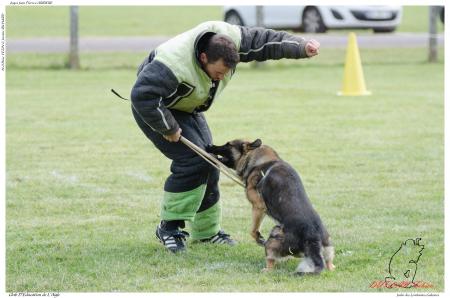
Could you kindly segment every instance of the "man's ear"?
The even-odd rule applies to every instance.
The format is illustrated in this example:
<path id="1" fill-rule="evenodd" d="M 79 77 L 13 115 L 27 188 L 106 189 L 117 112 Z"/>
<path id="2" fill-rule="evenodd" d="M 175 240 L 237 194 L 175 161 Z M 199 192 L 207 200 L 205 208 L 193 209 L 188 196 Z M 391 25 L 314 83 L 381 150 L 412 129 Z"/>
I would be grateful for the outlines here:
<path id="1" fill-rule="evenodd" d="M 260 139 L 256 139 L 255 141 L 249 144 L 249 149 L 254 149 L 258 148 L 262 145 L 262 141 Z"/>
<path id="2" fill-rule="evenodd" d="M 208 59 L 206 53 L 202 52 L 201 54 L 200 52 L 200 61 L 203 63 L 201 64 L 206 64 L 208 63 Z"/>

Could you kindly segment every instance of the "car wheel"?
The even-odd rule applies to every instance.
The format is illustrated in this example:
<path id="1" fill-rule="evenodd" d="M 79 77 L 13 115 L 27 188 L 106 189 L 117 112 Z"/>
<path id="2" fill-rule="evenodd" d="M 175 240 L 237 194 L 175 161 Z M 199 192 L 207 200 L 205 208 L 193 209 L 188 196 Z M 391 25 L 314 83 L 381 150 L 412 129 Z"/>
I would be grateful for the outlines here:
<path id="1" fill-rule="evenodd" d="M 321 33 L 326 32 L 326 28 L 323 22 L 322 16 L 321 15 L 317 8 L 313 7 L 309 7 L 303 12 L 302 21 L 302 27 L 304 32 L 317 33 Z"/>
<path id="2" fill-rule="evenodd" d="M 383 27 L 381 28 L 373 28 L 374 33 L 390 33 L 395 31 L 396 29 L 396 27 Z"/>
<path id="3" fill-rule="evenodd" d="M 226 13 L 225 18 L 225 22 L 235 25 L 245 26 L 244 25 L 244 21 L 243 23 L 242 19 L 239 14 L 235 11 L 230 11 Z"/>

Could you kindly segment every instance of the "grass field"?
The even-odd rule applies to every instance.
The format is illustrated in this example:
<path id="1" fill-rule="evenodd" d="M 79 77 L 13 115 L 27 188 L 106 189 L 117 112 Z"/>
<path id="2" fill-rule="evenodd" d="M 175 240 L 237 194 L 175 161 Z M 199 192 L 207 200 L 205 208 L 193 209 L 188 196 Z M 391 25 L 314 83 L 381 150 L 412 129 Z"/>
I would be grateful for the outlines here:
<path id="1" fill-rule="evenodd" d="M 145 7 L 119 6 L 81 6 L 79 10 L 79 26 L 80 36 L 149 36 L 153 35 L 164 36 L 172 36 L 184 31 L 204 21 L 211 20 L 222 20 L 223 14 L 222 6 L 149 6 Z M 64 6 L 44 7 L 23 7 L 7 6 L 6 11 L 6 19 L 7 37 L 12 38 L 35 37 L 58 37 L 69 36 L 69 8 Z M 428 6 L 404 6 L 402 23 L 398 28 L 397 32 L 428 32 Z M 438 25 L 439 32 L 443 31 L 444 25 L 439 20 Z M 332 30 L 331 32 L 344 34 L 349 31 Z M 372 31 L 369 30 L 356 30 L 360 33 Z"/>
<path id="2" fill-rule="evenodd" d="M 129 104 L 118 99 L 108 91 L 112 87 L 126 96 L 135 80 L 135 68 L 145 54 L 82 55 L 83 70 L 76 72 L 64 69 L 64 58 L 60 55 L 8 55 L 6 81 L 6 291 L 119 292 L 350 292 L 444 291 L 444 67 L 442 54 L 438 64 L 425 64 L 426 49 L 361 50 L 367 85 L 374 95 L 367 97 L 336 97 L 342 80 L 344 50 L 323 50 L 319 57 L 310 60 L 270 62 L 258 70 L 241 64 L 233 81 L 206 115 L 217 144 L 239 137 L 260 139 L 276 148 L 280 155 L 300 172 L 307 191 L 333 238 L 336 249 L 336 271 L 312 277 L 296 277 L 292 275 L 298 263 L 295 259 L 282 264 L 273 273 L 261 274 L 264 263 L 264 252 L 249 237 L 251 212 L 242 190 L 225 178 L 221 179 L 223 228 L 241 243 L 233 248 L 190 243 L 186 255 L 175 256 L 163 249 L 154 236 L 154 230 L 159 220 L 159 200 L 162 195 L 161 187 L 168 173 L 169 161 L 161 157 L 139 130 L 131 116 Z M 433 284 L 433 289 L 369 289 L 370 284 L 387 276 L 389 259 L 405 239 L 421 237 L 424 248 L 415 279 Z M 266 218 L 262 232 L 266 235 L 274 222 Z"/>

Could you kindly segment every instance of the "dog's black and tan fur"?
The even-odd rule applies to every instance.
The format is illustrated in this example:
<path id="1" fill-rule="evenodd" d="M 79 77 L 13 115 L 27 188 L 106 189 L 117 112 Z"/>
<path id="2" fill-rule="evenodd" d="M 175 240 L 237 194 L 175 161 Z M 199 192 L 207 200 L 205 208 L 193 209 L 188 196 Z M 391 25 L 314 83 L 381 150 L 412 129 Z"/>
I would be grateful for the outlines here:
<path id="1" fill-rule="evenodd" d="M 246 185 L 246 195 L 252 206 L 252 223 L 251 234 L 258 244 L 265 246 L 266 256 L 266 266 L 265 271 L 271 270 L 277 261 L 285 257 L 304 255 L 304 258 L 295 271 L 301 274 L 308 273 L 320 273 L 326 266 L 329 270 L 333 270 L 334 249 L 330 242 L 329 234 L 323 225 L 319 216 L 312 206 L 305 191 L 300 178 L 296 171 L 287 163 L 280 159 L 277 153 L 270 147 L 262 144 L 260 139 L 253 142 L 238 140 L 231 141 L 222 146 L 209 146 L 208 151 L 219 156 L 220 160 L 228 167 L 235 169 Z M 259 228 L 266 213 L 280 223 L 273 228 L 267 241 L 262 237 Z"/>

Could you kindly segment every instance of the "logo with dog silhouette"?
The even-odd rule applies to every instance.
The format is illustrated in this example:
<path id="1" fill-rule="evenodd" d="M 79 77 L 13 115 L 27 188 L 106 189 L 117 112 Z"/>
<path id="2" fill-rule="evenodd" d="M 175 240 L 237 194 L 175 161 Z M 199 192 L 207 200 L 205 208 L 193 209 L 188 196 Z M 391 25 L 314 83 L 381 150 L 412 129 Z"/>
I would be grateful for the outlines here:
<path id="1" fill-rule="evenodd" d="M 421 281 L 415 281 L 417 271 L 419 262 L 425 247 L 421 242 L 422 238 L 417 238 L 415 239 L 408 239 L 401 243 L 400 247 L 395 252 L 390 259 L 388 267 L 388 271 L 389 275 L 385 277 L 385 281 L 375 281 L 371 284 L 370 288 L 433 288 L 432 284 Z"/>

